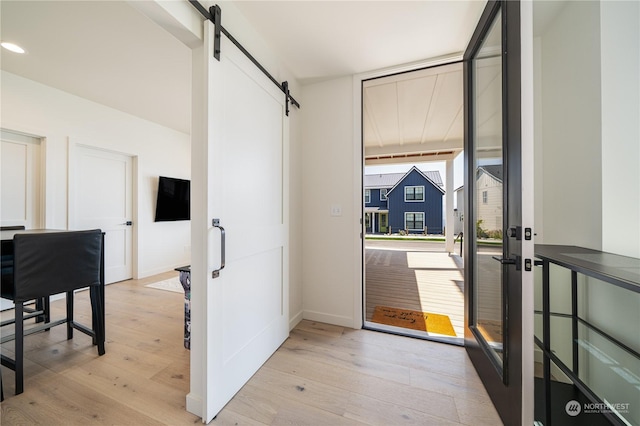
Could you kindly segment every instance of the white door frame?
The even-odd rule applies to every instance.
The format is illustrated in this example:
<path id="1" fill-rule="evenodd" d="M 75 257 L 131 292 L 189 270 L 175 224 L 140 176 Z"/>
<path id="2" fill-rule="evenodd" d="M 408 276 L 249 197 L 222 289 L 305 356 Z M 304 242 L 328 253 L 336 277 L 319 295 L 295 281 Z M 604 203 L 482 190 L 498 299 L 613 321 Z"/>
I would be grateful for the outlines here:
<path id="1" fill-rule="evenodd" d="M 361 73 L 353 76 L 353 111 L 354 115 L 353 128 L 353 147 L 354 151 L 353 160 L 354 181 L 353 194 L 363 194 L 363 188 L 362 184 L 365 159 L 364 145 L 362 141 L 362 82 L 365 80 L 447 64 L 463 60 L 461 55 L 450 55 L 438 58 Z M 354 198 L 354 212 L 353 223 L 361 223 L 361 232 L 362 238 L 354 241 L 354 259 L 359 260 L 354 266 L 354 317 L 353 328 L 357 329 L 362 328 L 364 321 L 363 313 L 364 309 L 365 274 L 364 261 L 364 236 L 366 232 L 364 216 L 364 196 Z"/>
<path id="2" fill-rule="evenodd" d="M 138 157 L 134 154 L 102 148 L 86 141 L 76 138 L 68 137 L 68 154 L 67 158 L 68 164 L 67 189 L 68 189 L 67 208 L 67 229 L 73 229 L 77 222 L 73 207 L 76 201 L 77 195 L 73 184 L 74 180 L 77 175 L 76 162 L 77 151 L 80 147 L 113 154 L 130 157 L 132 161 L 132 180 L 131 184 L 132 210 L 132 218 L 133 224 L 132 228 L 131 253 L 132 275 L 135 280 L 139 277 L 138 273 L 139 269 L 138 260 L 138 238 L 139 228 L 136 224 L 138 223 L 138 210 L 137 206 L 138 194 L 137 181 L 137 169 Z"/>

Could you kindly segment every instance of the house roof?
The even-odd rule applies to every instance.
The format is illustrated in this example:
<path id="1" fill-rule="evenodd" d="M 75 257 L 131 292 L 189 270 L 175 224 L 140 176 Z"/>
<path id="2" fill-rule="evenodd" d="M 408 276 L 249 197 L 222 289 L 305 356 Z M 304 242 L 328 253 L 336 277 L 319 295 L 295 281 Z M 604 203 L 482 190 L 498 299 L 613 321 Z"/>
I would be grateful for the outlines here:
<path id="1" fill-rule="evenodd" d="M 418 172 L 421 175 L 437 189 L 443 194 L 445 194 L 439 172 L 435 171 L 436 172 L 424 172 L 420 170 L 414 165 L 411 169 L 401 176 L 401 177 L 392 188 L 388 190 L 388 193 L 392 192 L 400 183 L 403 179 L 414 171 Z M 438 176 L 434 176 L 441 183 L 439 184 L 428 176 L 428 173 L 434 173 Z"/>
<path id="2" fill-rule="evenodd" d="M 503 165 L 486 165 L 478 167 L 477 174 L 476 178 L 478 178 L 481 172 L 484 172 L 492 177 L 496 180 L 502 183 L 503 181 Z"/>
<path id="3" fill-rule="evenodd" d="M 365 175 L 363 181 L 365 189 L 382 188 L 392 189 L 397 183 L 401 181 L 404 176 L 408 174 L 411 170 L 416 169 L 428 179 L 434 183 L 438 187 L 442 187 L 443 185 L 442 179 L 438 171 L 420 171 L 414 166 L 409 172 L 403 173 L 397 173 L 377 174 Z"/>

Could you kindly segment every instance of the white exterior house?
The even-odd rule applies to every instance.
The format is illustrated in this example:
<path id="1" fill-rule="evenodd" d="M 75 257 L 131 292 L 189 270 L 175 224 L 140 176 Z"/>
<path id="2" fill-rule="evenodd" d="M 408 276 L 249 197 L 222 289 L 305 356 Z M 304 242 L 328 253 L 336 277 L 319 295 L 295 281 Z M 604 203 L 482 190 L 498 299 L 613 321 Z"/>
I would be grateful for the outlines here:
<path id="1" fill-rule="evenodd" d="M 497 166 L 482 166 L 477 169 L 476 184 L 476 204 L 478 208 L 476 215 L 476 220 L 481 222 L 480 227 L 487 231 L 493 231 L 502 229 L 503 215 L 503 201 L 502 166 Z"/>

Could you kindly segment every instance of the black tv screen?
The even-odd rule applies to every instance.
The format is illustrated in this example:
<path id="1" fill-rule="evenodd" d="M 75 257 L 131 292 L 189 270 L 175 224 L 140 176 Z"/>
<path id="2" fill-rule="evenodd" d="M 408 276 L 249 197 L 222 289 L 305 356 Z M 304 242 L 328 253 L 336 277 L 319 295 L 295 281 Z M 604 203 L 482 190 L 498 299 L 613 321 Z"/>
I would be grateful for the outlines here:
<path id="1" fill-rule="evenodd" d="M 159 182 L 155 218 L 155 222 L 166 221 L 171 221 L 190 220 L 190 181 L 188 180 L 159 176 Z"/>

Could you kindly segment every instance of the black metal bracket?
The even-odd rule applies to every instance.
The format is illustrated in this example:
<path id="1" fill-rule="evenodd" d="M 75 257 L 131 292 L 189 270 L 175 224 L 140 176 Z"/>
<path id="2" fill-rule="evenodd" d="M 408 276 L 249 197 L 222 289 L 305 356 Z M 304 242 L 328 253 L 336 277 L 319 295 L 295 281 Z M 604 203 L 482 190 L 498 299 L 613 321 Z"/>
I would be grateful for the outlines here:
<path id="1" fill-rule="evenodd" d="M 284 91 L 285 97 L 285 112 L 286 116 L 289 116 L 289 108 L 290 94 L 289 90 L 288 81 L 285 81 L 281 83 L 282 89 L 283 93 Z"/>
<path id="2" fill-rule="evenodd" d="M 210 14 L 212 18 L 214 25 L 214 58 L 220 62 L 221 44 L 221 33 L 222 29 L 221 18 L 221 9 L 218 5 L 210 6 Z"/>
<path id="3" fill-rule="evenodd" d="M 221 25 L 221 8 L 217 5 L 211 6 L 208 11 L 198 0 L 188 0 L 191 5 L 207 20 L 214 22 L 214 58 L 220 61 L 221 45 L 221 34 L 223 34 L 261 71 L 285 94 L 287 103 L 286 110 L 288 117 L 289 106 L 289 102 L 299 109 L 301 106 L 290 93 L 287 82 L 279 83 L 226 29 Z"/>

